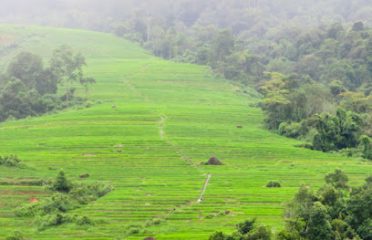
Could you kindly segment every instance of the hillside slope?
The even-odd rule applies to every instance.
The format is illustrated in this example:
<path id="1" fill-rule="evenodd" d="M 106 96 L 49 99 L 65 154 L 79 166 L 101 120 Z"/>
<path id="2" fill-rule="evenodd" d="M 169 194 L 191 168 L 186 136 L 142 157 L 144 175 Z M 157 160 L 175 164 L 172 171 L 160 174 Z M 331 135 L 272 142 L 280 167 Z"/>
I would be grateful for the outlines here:
<path id="1" fill-rule="evenodd" d="M 0 68 L 4 68 L 11 57 L 21 50 L 28 50 L 49 57 L 52 50 L 62 44 L 67 44 L 80 51 L 86 56 L 88 64 L 87 73 L 99 80 L 88 96 L 95 103 L 91 108 L 71 109 L 59 113 L 0 124 L 0 155 L 17 154 L 28 166 L 23 169 L 11 169 L 0 166 L 0 180 L 7 178 L 53 178 L 61 167 L 71 179 L 78 180 L 81 174 L 89 173 L 91 177 L 87 181 L 101 181 L 113 183 L 114 191 L 97 201 L 75 211 L 99 221 L 95 226 L 79 227 L 72 224 L 37 232 L 30 219 L 14 217 L 14 207 L 28 202 L 30 198 L 44 198 L 47 193 L 42 187 L 14 186 L 0 186 L 0 240 L 18 229 L 31 239 L 123 239 L 129 225 L 142 225 L 144 232 L 130 235 L 128 239 L 142 239 L 147 236 L 154 236 L 158 239 L 203 239 L 216 230 L 232 231 L 236 223 L 251 217 L 257 217 L 259 222 L 272 226 L 273 230 L 282 228 L 283 203 L 290 200 L 301 184 L 321 185 L 323 176 L 336 168 L 342 168 L 351 177 L 351 184 L 360 183 L 372 170 L 372 164 L 366 161 L 312 151 L 295 147 L 298 142 L 278 136 L 262 128 L 263 115 L 258 108 L 250 107 L 258 100 L 251 94 L 245 93 L 224 80 L 214 78 L 206 67 L 169 62 L 153 57 L 136 45 L 109 35 L 85 31 L 32 27 L 0 26 Z M 214 155 L 223 161 L 223 166 L 211 166 L 199 165 Z M 278 190 L 264 187 L 269 180 L 279 180 L 284 186 Z M 196 202 L 209 173 L 211 177 L 202 202 Z M 146 221 L 159 218 L 159 225 L 145 227 Z"/>

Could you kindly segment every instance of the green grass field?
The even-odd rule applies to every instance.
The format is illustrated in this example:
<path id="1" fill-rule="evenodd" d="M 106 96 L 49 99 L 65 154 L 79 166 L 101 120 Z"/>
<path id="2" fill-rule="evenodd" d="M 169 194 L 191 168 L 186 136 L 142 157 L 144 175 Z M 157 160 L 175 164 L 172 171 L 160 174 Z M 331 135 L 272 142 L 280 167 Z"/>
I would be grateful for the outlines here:
<path id="1" fill-rule="evenodd" d="M 275 135 L 262 127 L 263 113 L 252 105 L 259 100 L 253 90 L 245 92 L 225 80 L 214 77 L 207 67 L 165 61 L 152 56 L 137 45 L 110 35 L 85 31 L 4 25 L 0 29 L 0 69 L 4 69 L 8 61 L 19 51 L 26 50 L 40 54 L 47 60 L 52 50 L 62 44 L 68 44 L 85 55 L 88 63 L 87 74 L 98 79 L 88 96 L 96 103 L 90 108 L 75 108 L 48 115 L 0 124 L 0 155 L 17 154 L 28 167 L 23 169 L 0 167 L 0 180 L 8 179 L 53 178 L 62 167 L 71 179 L 78 180 L 80 174 L 88 173 L 92 176 L 85 181 L 99 181 L 112 183 L 114 191 L 95 202 L 74 211 L 90 217 L 100 223 L 90 227 L 80 227 L 70 224 L 42 231 L 37 231 L 30 218 L 15 218 L 13 209 L 35 197 L 41 199 L 49 194 L 41 187 L 15 186 L 0 186 L 0 240 L 18 230 L 31 239 L 142 239 L 148 236 L 154 236 L 158 239 L 205 239 L 216 230 L 233 231 L 236 223 L 255 216 L 260 223 L 270 226 L 275 232 L 283 227 L 282 215 L 285 202 L 291 199 L 301 184 L 309 184 L 315 187 L 322 185 L 324 175 L 337 168 L 343 169 L 349 176 L 352 185 L 361 183 L 372 170 L 371 162 L 294 147 L 300 142 Z M 145 225 L 150 219 L 162 219 L 161 225 L 144 227 L 144 233 L 124 237 L 128 225 Z M 196 203 L 208 172 L 212 175 L 202 203 Z M 222 160 L 224 166 L 211 166 L 199 165 L 214 155 Z M 264 186 L 270 180 L 279 180 L 283 187 L 278 189 L 269 189 Z M 121 153 L 115 146 L 122 144 Z M 229 214 L 218 214 L 227 210 Z"/>

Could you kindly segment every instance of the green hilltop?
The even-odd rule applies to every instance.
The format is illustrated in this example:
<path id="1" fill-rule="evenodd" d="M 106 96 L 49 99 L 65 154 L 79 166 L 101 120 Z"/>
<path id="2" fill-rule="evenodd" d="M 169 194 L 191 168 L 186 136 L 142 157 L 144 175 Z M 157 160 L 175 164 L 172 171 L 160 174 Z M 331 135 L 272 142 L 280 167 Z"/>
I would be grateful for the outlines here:
<path id="1" fill-rule="evenodd" d="M 112 184 L 115 189 L 104 197 L 71 212 L 84 215 L 96 221 L 96 225 L 85 227 L 68 224 L 39 231 L 32 225 L 33 218 L 15 217 L 14 209 L 33 198 L 44 199 L 48 193 L 42 186 L 0 185 L 0 240 L 19 230 L 27 237 L 34 239 L 141 239 L 151 236 L 161 239 L 205 239 L 216 230 L 233 231 L 234 225 L 243 220 L 256 217 L 259 222 L 277 231 L 283 227 L 283 208 L 302 184 L 318 187 L 323 184 L 323 176 L 337 168 L 343 169 L 350 177 L 350 185 L 360 184 L 372 169 L 371 162 L 360 159 L 343 157 L 337 154 L 328 154 L 296 147 L 301 142 L 279 136 L 264 129 L 262 111 L 254 105 L 259 99 L 254 90 L 240 88 L 223 79 L 215 77 L 207 67 L 166 61 L 152 56 L 136 44 L 107 34 L 86 31 L 25 26 L 0 25 L 0 69 L 4 69 L 11 58 L 19 51 L 30 51 L 43 56 L 46 62 L 55 47 L 65 43 L 83 54 L 87 60 L 87 74 L 97 79 L 88 96 L 91 107 L 76 107 L 60 112 L 22 120 L 0 123 L 0 155 L 16 154 L 26 164 L 25 168 L 8 168 L 0 166 L 0 180 L 47 179 L 55 177 L 61 168 L 71 180 L 79 180 L 80 175 L 89 174 L 88 182 L 100 181 Z M 202 165 L 212 156 L 216 156 L 224 164 L 219 166 Z M 211 176 L 202 201 L 197 202 L 208 174 Z M 266 183 L 272 180 L 281 182 L 282 188 L 265 188 Z M 79 94 L 84 95 L 83 89 L 79 89 Z M 126 231 L 136 228 L 140 231 Z"/>

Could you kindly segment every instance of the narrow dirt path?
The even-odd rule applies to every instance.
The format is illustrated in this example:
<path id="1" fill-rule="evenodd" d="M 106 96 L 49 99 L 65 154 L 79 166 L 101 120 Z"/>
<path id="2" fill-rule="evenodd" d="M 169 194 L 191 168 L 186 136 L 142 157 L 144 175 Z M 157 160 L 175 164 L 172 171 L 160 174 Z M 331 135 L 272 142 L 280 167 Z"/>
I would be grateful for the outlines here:
<path id="1" fill-rule="evenodd" d="M 207 188 L 210 180 L 212 176 L 211 174 L 208 174 L 205 182 L 202 189 L 200 196 L 197 201 L 197 203 L 201 203 L 204 199 L 204 195 Z"/>

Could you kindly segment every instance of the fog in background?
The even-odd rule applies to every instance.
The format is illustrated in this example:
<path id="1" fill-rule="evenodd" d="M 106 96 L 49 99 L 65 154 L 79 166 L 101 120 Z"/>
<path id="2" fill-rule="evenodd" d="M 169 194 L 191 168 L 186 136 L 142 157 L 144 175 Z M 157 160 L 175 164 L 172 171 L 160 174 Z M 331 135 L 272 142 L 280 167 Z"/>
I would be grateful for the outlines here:
<path id="1" fill-rule="evenodd" d="M 195 25 L 211 25 L 229 28 L 236 32 L 240 32 L 253 28 L 262 28 L 255 31 L 264 31 L 271 27 L 279 27 L 283 24 L 291 23 L 295 25 L 317 25 L 329 22 L 349 22 L 362 21 L 366 24 L 372 24 L 372 0 L 366 0 L 107 0 L 103 1 L 99 0 L 1 0 L 0 15 L 0 23 L 37 24 L 62 27 L 81 28 L 102 31 L 113 31 L 121 22 L 141 20 L 146 21 L 150 24 L 154 22 L 159 22 L 165 26 L 180 24 L 189 27 Z"/>

